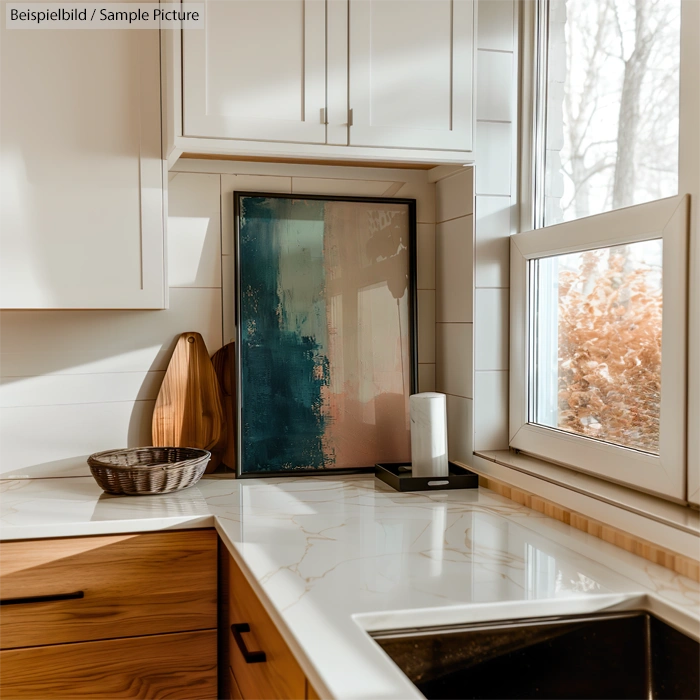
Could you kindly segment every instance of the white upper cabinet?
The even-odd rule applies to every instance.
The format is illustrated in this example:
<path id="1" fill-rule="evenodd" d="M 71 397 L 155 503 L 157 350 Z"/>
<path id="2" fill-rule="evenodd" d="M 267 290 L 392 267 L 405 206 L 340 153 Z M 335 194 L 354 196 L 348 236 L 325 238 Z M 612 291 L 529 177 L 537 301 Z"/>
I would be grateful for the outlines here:
<path id="1" fill-rule="evenodd" d="M 184 136 L 288 142 L 326 143 L 325 111 L 326 101 L 326 0 L 205 0 L 205 29 L 183 30 L 183 64 Z"/>
<path id="2" fill-rule="evenodd" d="M 159 33 L 155 30 L 8 30 L 3 27 L 0 48 L 2 96 L 0 131 L 0 308 L 163 308 L 165 300 L 164 276 L 163 173 L 161 154 Z"/>
<path id="3" fill-rule="evenodd" d="M 164 88 L 165 154 L 171 164 L 184 152 L 303 158 L 402 160 L 464 163 L 464 154 L 473 151 L 474 0 L 205 0 L 205 28 L 163 33 L 166 79 Z"/>
<path id="4" fill-rule="evenodd" d="M 422 148 L 467 151 L 472 150 L 472 122 L 474 3 L 470 0 L 349 0 L 349 101 L 352 114 L 349 145 L 400 148 Z"/>

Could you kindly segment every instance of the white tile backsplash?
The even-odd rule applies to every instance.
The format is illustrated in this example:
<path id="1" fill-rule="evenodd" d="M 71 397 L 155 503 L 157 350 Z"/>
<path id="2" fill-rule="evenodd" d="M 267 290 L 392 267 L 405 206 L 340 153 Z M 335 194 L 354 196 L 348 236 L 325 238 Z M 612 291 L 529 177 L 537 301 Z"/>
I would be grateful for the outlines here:
<path id="1" fill-rule="evenodd" d="M 201 333 L 211 355 L 222 345 L 221 318 L 221 290 L 210 288 L 176 288 L 170 290 L 170 308 L 161 311 L 119 310 L 5 311 L 0 313 L 2 332 L 0 336 L 0 366 L 2 376 L 35 376 L 53 373 L 82 374 L 95 374 L 119 372 L 146 372 L 166 369 L 178 335 L 189 330 Z"/>
<path id="2" fill-rule="evenodd" d="M 54 374 L 23 377 L 0 377 L 0 408 L 16 407 L 41 406 L 144 400 L 156 400 L 165 372 L 160 370 L 151 372 L 122 372 L 95 374 Z"/>
<path id="3" fill-rule="evenodd" d="M 474 365 L 476 370 L 508 370 L 508 351 L 509 347 L 508 330 L 509 308 L 509 289 L 484 289 L 476 288 L 475 293 L 475 348 Z"/>
<path id="4" fill-rule="evenodd" d="M 514 92 L 503 87 L 512 85 L 512 77 L 514 58 L 512 53 L 479 50 L 477 54 L 477 120 L 514 121 Z"/>
<path id="5" fill-rule="evenodd" d="M 417 294 L 418 298 L 418 355 L 419 363 L 435 363 L 435 326 L 436 294 L 434 290 L 419 290 Z"/>
<path id="6" fill-rule="evenodd" d="M 477 48 L 504 51 L 514 51 L 514 24 L 515 0 L 478 0 Z"/>
<path id="7" fill-rule="evenodd" d="M 90 474 L 85 458 L 91 453 L 108 449 L 151 444 L 151 420 L 155 400 L 143 401 L 128 401 L 6 408 L 0 409 L 0 475 L 4 478 L 18 478 L 64 476 L 85 476 Z"/>
<path id="8" fill-rule="evenodd" d="M 475 173 L 475 195 L 511 195 L 512 157 L 512 124 L 508 123 L 488 122 L 477 122 L 476 130 L 475 153 L 476 160 Z"/>
<path id="9" fill-rule="evenodd" d="M 435 224 L 417 224 L 417 289 L 435 289 Z"/>
<path id="10" fill-rule="evenodd" d="M 440 322 L 472 323 L 473 275 L 473 216 L 466 216 L 438 224 L 436 228 L 436 278 L 437 308 L 436 319 Z"/>
<path id="11" fill-rule="evenodd" d="M 441 180 L 436 184 L 436 222 L 442 222 L 461 217 L 467 216 L 473 213 L 473 168 L 468 167 L 457 173 Z"/>
<path id="12" fill-rule="evenodd" d="M 469 465 L 471 462 L 474 449 L 473 442 L 473 403 L 471 399 L 448 395 L 447 400 L 448 452 L 449 459 Z"/>
<path id="13" fill-rule="evenodd" d="M 369 180 L 337 178 L 292 177 L 292 193 L 297 194 L 308 194 L 369 197 L 384 197 L 388 188 L 392 186 L 393 182 L 381 179 L 373 181 Z"/>
<path id="14" fill-rule="evenodd" d="M 511 220 L 511 198 L 498 196 L 476 196 L 475 208 L 475 287 L 509 287 L 509 267 Z"/>
<path id="15" fill-rule="evenodd" d="M 436 380 L 435 376 L 436 372 L 436 364 L 418 364 L 418 392 L 432 392 L 436 391 Z"/>
<path id="16" fill-rule="evenodd" d="M 474 404 L 477 408 L 474 415 L 474 450 L 499 450 L 508 448 L 508 371 L 476 371 L 474 377 Z"/>
<path id="17" fill-rule="evenodd" d="M 220 176 L 213 174 L 176 173 L 169 183 L 167 235 L 168 267 L 168 283 L 170 287 L 221 287 L 221 264 Z"/>
<path id="18" fill-rule="evenodd" d="M 460 396 L 466 398 L 473 398 L 473 380 L 472 323 L 438 323 L 436 327 L 436 390 L 440 392 Z"/>

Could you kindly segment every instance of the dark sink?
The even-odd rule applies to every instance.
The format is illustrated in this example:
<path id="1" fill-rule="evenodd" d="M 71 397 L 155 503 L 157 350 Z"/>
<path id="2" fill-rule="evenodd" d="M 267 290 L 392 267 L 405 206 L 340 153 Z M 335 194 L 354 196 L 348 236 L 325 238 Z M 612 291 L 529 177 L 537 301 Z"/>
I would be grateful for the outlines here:
<path id="1" fill-rule="evenodd" d="M 376 633 L 372 635 L 378 643 L 428 699 L 511 698 L 686 698 L 697 700 L 700 696 L 700 644 L 649 613 L 643 612 L 616 613 L 482 623 L 465 626 Z"/>

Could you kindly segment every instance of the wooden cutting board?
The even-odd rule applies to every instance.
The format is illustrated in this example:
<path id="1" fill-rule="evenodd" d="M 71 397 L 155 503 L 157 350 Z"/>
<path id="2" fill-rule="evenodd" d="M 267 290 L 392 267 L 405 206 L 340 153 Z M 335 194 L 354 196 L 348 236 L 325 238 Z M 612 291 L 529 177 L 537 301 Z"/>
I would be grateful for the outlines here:
<path id="1" fill-rule="evenodd" d="M 225 437 L 225 420 L 220 387 L 204 341 L 199 333 L 188 332 L 181 335 L 177 343 L 157 398 L 152 420 L 152 438 L 154 446 L 175 446 L 199 448 L 212 451 L 212 459 L 207 468 L 207 472 L 212 471 L 219 464 Z"/>
<path id="2" fill-rule="evenodd" d="M 225 445 L 222 457 L 223 465 L 235 471 L 236 461 L 236 393 L 235 360 L 235 343 L 229 343 L 212 355 L 212 363 L 222 391 L 222 397 L 225 419 Z"/>

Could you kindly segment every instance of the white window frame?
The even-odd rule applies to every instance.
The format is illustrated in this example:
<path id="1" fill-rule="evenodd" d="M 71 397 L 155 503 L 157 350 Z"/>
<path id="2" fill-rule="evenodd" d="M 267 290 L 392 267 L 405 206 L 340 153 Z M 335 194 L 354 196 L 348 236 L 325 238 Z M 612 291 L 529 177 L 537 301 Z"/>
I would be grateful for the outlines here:
<path id="1" fill-rule="evenodd" d="M 700 198 L 700 91 L 697 78 L 700 73 L 700 43 L 697 39 L 697 28 L 700 24 L 700 3 L 695 0 L 681 0 L 680 136 L 679 176 L 678 192 L 687 194 L 692 203 L 688 217 L 687 248 L 678 260 L 678 268 L 687 282 L 678 312 L 677 320 L 688 310 L 683 333 L 668 331 L 665 317 L 663 332 L 664 363 L 669 364 L 669 346 L 683 349 L 685 360 L 678 359 L 674 364 L 685 371 L 687 382 L 674 397 L 668 387 L 664 393 L 664 443 L 661 457 L 630 472 L 629 465 L 620 469 L 618 460 L 600 450 L 590 450 L 592 457 L 584 463 L 576 457 L 581 443 L 591 443 L 589 439 L 579 438 L 563 448 L 559 460 L 544 452 L 541 441 L 530 445 L 529 429 L 516 437 L 525 426 L 526 408 L 522 400 L 526 379 L 527 364 L 523 357 L 527 315 L 527 270 L 524 264 L 525 255 L 538 257 L 547 250 L 564 250 L 554 241 L 548 249 L 545 243 L 539 249 L 535 238 L 523 245 L 520 235 L 513 241 L 511 285 L 510 447 L 539 456 L 543 461 L 532 459 L 519 462 L 519 469 L 550 480 L 554 477 L 546 462 L 556 463 L 628 485 L 635 489 L 650 491 L 669 499 L 700 506 L 700 207 L 696 206 Z M 542 127 L 535 98 L 539 73 L 536 69 L 537 45 L 543 41 L 537 13 L 546 12 L 546 0 L 520 3 L 522 35 L 521 40 L 523 70 L 520 77 L 520 154 L 519 213 L 520 231 L 530 231 L 534 225 L 537 129 Z M 565 240 L 586 220 L 579 220 L 525 234 L 529 236 L 545 236 L 548 231 L 554 231 L 558 239 L 574 246 L 573 239 Z M 627 210 L 622 209 L 590 218 L 595 225 L 618 220 L 631 222 Z M 660 213 L 664 199 L 630 208 L 639 212 Z M 671 438 L 670 419 L 677 425 L 676 456 L 663 449 Z M 664 315 L 670 311 L 669 290 L 664 288 Z M 656 226 L 662 231 L 666 228 L 661 215 Z M 668 262 L 671 251 L 665 249 L 663 261 Z M 664 264 L 664 276 L 668 287 L 668 267 Z M 625 448 L 617 448 L 617 455 L 624 454 Z M 676 335 L 675 341 L 669 340 L 669 333 Z M 600 458 L 607 460 L 607 466 L 601 465 Z M 686 256 L 689 262 L 687 271 L 684 266 Z M 685 440 L 680 427 L 685 428 Z M 666 388 L 669 382 L 662 377 Z"/>
<path id="2" fill-rule="evenodd" d="M 541 106 L 546 99 L 546 55 L 549 0 L 522 3 L 524 65 L 529 67 L 521 76 L 520 224 L 522 233 L 513 237 L 511 245 L 511 287 L 509 447 L 542 459 L 675 500 L 700 504 L 700 430 L 686 429 L 689 422 L 700 421 L 700 362 L 686 363 L 700 352 L 700 303 L 695 298 L 700 279 L 700 222 L 697 205 L 690 208 L 690 200 L 700 197 L 700 141 L 697 126 L 700 121 L 700 93 L 696 77 L 700 69 L 700 45 L 694 34 L 700 20 L 700 2 L 681 0 L 680 147 L 678 196 L 656 201 L 531 231 L 536 222 L 537 202 L 542 162 L 537 157 L 545 131 Z M 658 457 L 627 448 L 527 422 L 529 278 L 527 265 L 531 259 L 663 237 L 663 343 L 660 453 Z"/>
<path id="3" fill-rule="evenodd" d="M 685 464 L 686 324 L 686 261 L 689 200 L 687 194 L 514 235 L 511 239 L 511 356 L 510 446 L 535 456 L 679 499 L 684 497 L 685 475 L 678 465 Z M 534 259 L 653 239 L 663 239 L 663 295 L 660 452 L 658 456 L 528 422 L 528 378 L 529 356 L 530 261 Z"/>

